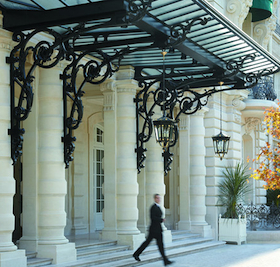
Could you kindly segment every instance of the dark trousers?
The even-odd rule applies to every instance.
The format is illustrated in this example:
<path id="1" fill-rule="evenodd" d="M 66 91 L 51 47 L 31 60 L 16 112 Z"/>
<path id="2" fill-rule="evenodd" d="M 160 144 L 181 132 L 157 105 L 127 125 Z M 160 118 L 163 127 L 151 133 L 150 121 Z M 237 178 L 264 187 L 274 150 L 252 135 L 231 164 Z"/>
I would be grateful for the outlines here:
<path id="1" fill-rule="evenodd" d="M 161 254 L 164 261 L 165 262 L 167 261 L 167 257 L 165 255 L 163 244 L 162 233 L 157 233 L 156 235 L 151 233 L 150 232 L 146 240 L 147 241 L 144 241 L 140 247 L 134 252 L 134 255 L 139 256 L 145 249 L 150 243 L 154 237 L 156 239 L 158 248 Z"/>

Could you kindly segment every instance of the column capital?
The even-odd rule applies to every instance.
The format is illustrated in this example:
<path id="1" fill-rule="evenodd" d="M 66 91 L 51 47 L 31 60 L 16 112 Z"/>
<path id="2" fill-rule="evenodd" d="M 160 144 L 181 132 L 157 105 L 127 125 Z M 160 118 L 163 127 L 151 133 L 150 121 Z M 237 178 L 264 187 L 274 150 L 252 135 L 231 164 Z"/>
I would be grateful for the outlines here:
<path id="1" fill-rule="evenodd" d="M 118 94 L 119 93 L 127 93 L 136 94 L 136 90 L 139 88 L 138 83 L 136 80 L 128 79 L 130 80 L 122 80 L 116 81 L 116 86 Z"/>
<path id="2" fill-rule="evenodd" d="M 114 92 L 116 87 L 116 81 L 112 79 L 108 79 L 100 85 L 100 90 L 103 94 L 106 93 L 110 92 Z"/>
<path id="3" fill-rule="evenodd" d="M 10 32 L 0 28 L 0 50 L 5 50 L 9 52 L 12 50 L 15 44 L 15 43 L 12 39 L 12 32 Z"/>

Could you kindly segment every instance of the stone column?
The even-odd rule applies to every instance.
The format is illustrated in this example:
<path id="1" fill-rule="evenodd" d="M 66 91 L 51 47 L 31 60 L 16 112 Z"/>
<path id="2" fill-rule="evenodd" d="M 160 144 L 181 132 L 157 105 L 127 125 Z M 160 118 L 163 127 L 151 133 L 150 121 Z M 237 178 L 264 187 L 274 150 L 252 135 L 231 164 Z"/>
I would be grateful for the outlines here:
<path id="1" fill-rule="evenodd" d="M 105 198 L 103 214 L 104 223 L 104 227 L 102 231 L 102 240 L 108 240 L 117 239 L 117 219 L 116 214 L 117 210 L 116 197 L 116 173 L 117 147 L 117 143 L 116 139 L 117 133 L 116 104 L 116 97 L 115 84 L 113 80 L 108 80 L 101 85 L 101 90 L 104 96 L 104 163 L 104 172 L 105 176 L 104 183 L 104 198 Z"/>
<path id="2" fill-rule="evenodd" d="M 119 244 L 124 244 L 129 245 L 132 250 L 139 246 L 144 239 L 144 234 L 141 234 L 137 227 L 138 214 L 137 203 L 138 188 L 137 175 L 135 145 L 136 119 L 134 98 L 138 87 L 137 82 L 131 79 L 133 76 L 134 71 L 131 69 L 119 70 L 118 76 L 121 80 L 117 82 L 117 164 L 117 183 L 116 187 L 117 193 L 117 215 L 117 239 Z"/>
<path id="3" fill-rule="evenodd" d="M 13 201 L 13 197 L 15 193 L 15 181 L 13 177 L 13 167 L 11 157 L 11 138 L 8 134 L 8 130 L 11 126 L 10 121 L 10 83 L 9 79 L 10 75 L 10 69 L 8 64 L 6 64 L 6 58 L 10 56 L 10 52 L 12 48 L 12 34 L 4 30 L 0 29 L 0 267 L 9 267 L 13 266 L 22 267 L 26 266 L 26 258 L 24 250 L 17 250 L 17 248 L 12 241 L 12 235 L 14 228 Z"/>
<path id="4" fill-rule="evenodd" d="M 180 150 L 179 157 L 179 213 L 180 219 L 178 223 L 178 230 L 191 230 L 190 205 L 190 161 L 189 150 L 190 144 L 189 140 L 190 120 L 190 116 L 182 114 L 180 117 L 179 132 L 179 152 Z"/>
<path id="5" fill-rule="evenodd" d="M 65 196 L 67 192 L 67 187 L 65 177 L 65 169 L 63 151 L 63 143 L 60 141 L 63 134 L 63 112 L 62 89 L 62 83 L 59 77 L 61 71 L 57 66 L 50 69 L 40 69 L 40 78 L 38 90 L 39 109 L 38 124 L 38 137 L 39 141 L 38 158 L 38 246 L 37 257 L 48 258 L 53 258 L 53 263 L 57 264 L 62 262 L 73 261 L 76 259 L 76 255 L 75 244 L 68 241 L 64 235 L 64 228 L 66 225 L 65 200 Z"/>
<path id="6" fill-rule="evenodd" d="M 137 224 L 138 229 L 143 233 L 146 234 L 148 223 L 146 213 L 147 209 L 146 198 L 146 179 L 145 168 L 141 170 L 141 171 L 137 176 L 137 180 L 139 187 L 139 192 L 137 200 L 138 208 L 138 212 L 139 216 Z"/>
<path id="7" fill-rule="evenodd" d="M 205 201 L 206 191 L 206 185 L 205 178 L 206 174 L 205 157 L 206 152 L 205 149 L 204 139 L 205 135 L 204 120 L 204 113 L 206 112 L 206 108 L 203 109 L 190 116 L 190 206 L 191 224 L 191 228 L 192 232 L 200 234 L 205 237 L 207 236 L 211 236 L 211 227 L 207 223 L 205 219 L 206 213 L 206 205 Z"/>
<path id="8" fill-rule="evenodd" d="M 23 122 L 23 126 L 25 130 L 23 146 L 23 150 L 24 152 L 22 156 L 23 169 L 22 196 L 23 197 L 22 204 L 22 236 L 19 242 L 19 247 L 27 250 L 25 251 L 37 251 L 38 239 L 38 220 L 37 216 L 38 204 L 37 198 L 38 188 L 37 184 L 38 166 L 38 134 L 37 130 L 38 126 L 38 95 L 39 94 L 35 93 L 34 96 L 32 109 L 27 119 Z M 35 79 L 33 83 L 34 92 L 37 92 L 38 87 L 39 75 L 39 68 L 37 68 L 34 73 Z"/>
<path id="9" fill-rule="evenodd" d="M 150 214 L 149 210 L 154 201 L 153 197 L 155 193 L 160 194 L 161 198 L 161 206 L 163 213 L 163 217 L 165 217 L 164 198 L 165 193 L 164 174 L 164 167 L 162 153 L 162 148 L 156 141 L 154 132 L 153 131 L 151 138 L 146 144 L 147 151 L 146 154 L 147 157 L 145 163 L 146 185 L 145 184 L 146 192 L 146 220 L 150 225 Z M 164 242 L 167 243 L 172 241 L 171 231 L 166 229 L 164 223 L 162 223 L 163 233 Z M 162 114 L 159 107 L 154 108 L 155 114 L 153 115 L 153 119 L 161 118 Z M 149 104 L 152 105 L 152 103 Z"/>

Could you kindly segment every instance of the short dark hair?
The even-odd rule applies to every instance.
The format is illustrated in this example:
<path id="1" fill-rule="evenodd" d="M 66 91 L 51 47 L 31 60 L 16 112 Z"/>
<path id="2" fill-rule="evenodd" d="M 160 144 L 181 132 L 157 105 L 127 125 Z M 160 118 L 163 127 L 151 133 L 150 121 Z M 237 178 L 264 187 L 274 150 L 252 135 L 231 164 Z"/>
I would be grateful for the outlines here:
<path id="1" fill-rule="evenodd" d="M 161 196 L 158 194 L 154 194 L 154 200 L 157 196 Z"/>

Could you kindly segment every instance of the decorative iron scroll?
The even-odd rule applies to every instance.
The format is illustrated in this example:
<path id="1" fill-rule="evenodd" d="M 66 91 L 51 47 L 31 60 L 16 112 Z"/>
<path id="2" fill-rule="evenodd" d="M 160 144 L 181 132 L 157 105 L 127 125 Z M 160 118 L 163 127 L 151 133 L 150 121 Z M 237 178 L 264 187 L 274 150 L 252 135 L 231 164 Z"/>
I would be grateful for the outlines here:
<path id="1" fill-rule="evenodd" d="M 127 23 L 130 23 L 135 22 L 143 18 L 147 12 L 150 7 L 151 9 L 152 2 L 155 0 L 141 0 L 137 1 L 133 0 L 126 0 L 126 1 L 128 4 L 128 13 L 125 19 L 126 24 Z"/>
<path id="2" fill-rule="evenodd" d="M 72 154 L 75 148 L 74 143 L 75 139 L 72 135 L 72 130 L 77 129 L 82 119 L 83 113 L 83 109 L 81 97 L 84 93 L 82 89 L 85 83 L 99 84 L 103 82 L 117 70 L 121 60 L 125 54 L 131 53 L 138 50 L 137 48 L 131 49 L 128 47 L 116 52 L 113 56 L 109 56 L 98 49 L 93 45 L 85 52 L 77 52 L 81 48 L 76 41 L 85 33 L 90 30 L 115 25 L 126 25 L 125 19 L 117 14 L 101 25 L 97 25 L 86 27 L 84 22 L 73 28 L 69 28 L 63 35 L 49 29 L 38 29 L 26 34 L 22 32 L 17 32 L 13 34 L 13 41 L 18 43 L 11 52 L 10 56 L 6 60 L 10 67 L 11 101 L 11 129 L 8 130 L 8 134 L 11 135 L 11 156 L 14 165 L 22 151 L 23 135 L 25 131 L 21 126 L 21 122 L 27 119 L 32 107 L 33 101 L 33 90 L 32 83 L 35 77 L 33 75 L 36 67 L 51 68 L 63 59 L 70 61 L 69 65 L 65 69 L 62 76 L 64 87 L 64 113 L 67 114 L 67 97 L 72 100 L 73 104 L 71 109 L 70 116 L 64 115 L 64 135 L 62 139 L 65 145 L 64 151 L 64 155 L 66 167 L 69 167 L 69 161 L 73 160 Z M 49 34 L 49 39 L 41 41 L 34 45 L 30 44 L 31 39 L 35 40 L 34 35 L 45 33 Z M 100 61 L 96 60 L 90 60 L 84 65 L 78 65 L 83 56 L 96 54 Z M 83 71 L 84 80 L 78 88 L 76 86 L 76 77 L 81 68 Z M 139 7 L 137 12 L 141 12 L 141 8 L 145 11 L 149 5 L 148 1 L 142 1 L 144 5 Z M 33 63 L 29 69 L 26 65 L 30 55 Z M 111 63 L 113 60 L 117 62 L 115 69 Z M 19 94 L 16 96 L 16 86 L 19 86 Z M 136 12 L 131 5 L 131 12 Z"/>
<path id="3" fill-rule="evenodd" d="M 27 119 L 32 107 L 33 101 L 33 92 L 32 83 L 34 79 L 33 74 L 37 66 L 44 68 L 51 68 L 54 66 L 63 58 L 64 52 L 60 36 L 55 32 L 48 29 L 43 30 L 55 39 L 51 42 L 47 41 L 40 41 L 34 46 L 28 46 L 28 42 L 37 34 L 42 31 L 36 30 L 27 34 L 21 33 L 23 32 L 14 33 L 12 39 L 18 43 L 11 52 L 9 57 L 5 61 L 10 64 L 11 108 L 11 129 L 8 130 L 8 134 L 11 135 L 11 156 L 14 165 L 22 152 L 23 135 L 25 131 L 21 126 L 21 122 Z M 33 63 L 29 70 L 26 66 L 29 55 L 33 58 Z M 16 84 L 19 88 L 19 95 L 16 95 Z M 15 100 L 17 96 L 18 101 Z"/>
<path id="4" fill-rule="evenodd" d="M 74 160 L 72 155 L 75 149 L 74 143 L 77 139 L 73 135 L 73 131 L 79 127 L 83 117 L 83 110 L 82 97 L 84 93 L 83 89 L 86 83 L 95 84 L 100 84 L 117 71 L 119 66 L 114 67 L 111 63 L 112 59 L 119 58 L 119 64 L 123 54 L 127 53 L 130 49 L 124 49 L 116 52 L 114 56 L 109 56 L 101 51 L 96 51 L 96 52 L 102 60 L 93 59 L 89 60 L 84 64 L 80 62 L 90 53 L 87 52 L 79 54 L 67 52 L 67 58 L 71 59 L 71 63 L 65 68 L 60 78 L 63 80 L 64 122 L 64 135 L 62 139 L 64 143 L 64 160 L 67 169 L 69 166 L 69 162 Z M 79 72 L 82 72 L 83 78 L 82 82 L 78 85 L 77 82 L 77 76 Z M 71 101 L 72 105 L 69 115 L 67 111 L 67 102 Z"/>
<path id="5" fill-rule="evenodd" d="M 137 93 L 135 100 L 136 106 L 136 128 L 137 132 L 136 134 L 137 146 L 135 150 L 137 154 L 137 168 L 139 173 L 144 166 L 144 162 L 146 158 L 145 151 L 146 153 L 145 143 L 149 141 L 153 131 L 153 122 L 154 108 L 158 106 L 165 111 L 168 118 L 172 119 L 177 123 L 179 123 L 179 117 L 182 113 L 188 115 L 193 114 L 202 108 L 202 107 L 207 105 L 209 97 L 214 93 L 236 89 L 246 89 L 256 85 L 260 77 L 266 73 L 262 72 L 260 73 L 247 75 L 243 84 L 237 84 L 231 87 L 221 89 L 217 89 L 215 86 L 211 89 L 205 89 L 201 91 L 190 88 L 195 84 L 197 87 L 197 81 L 191 77 L 187 77 L 187 79 L 178 81 L 168 80 L 164 81 L 165 87 L 162 81 L 157 89 L 151 89 L 158 82 L 162 80 L 162 77 L 158 77 L 151 81 L 144 81 L 144 76 L 140 76 L 139 86 L 143 89 Z M 213 75 L 204 78 L 204 82 L 209 80 L 212 84 L 215 80 L 218 85 L 218 81 L 223 81 L 236 74 L 242 71 L 244 64 L 255 59 L 255 55 L 248 55 L 241 58 L 229 61 L 227 64 L 227 68 L 226 73 Z M 166 174 L 170 169 L 170 165 L 172 161 L 172 153 L 169 151 L 163 151 L 164 163 L 164 170 Z M 178 129 L 177 126 L 174 135 L 174 140 L 170 147 L 174 146 L 178 139 Z M 175 106 L 179 107 L 176 116 L 174 114 L 174 110 Z M 148 101 L 152 104 L 148 108 Z M 264 72 L 269 73 L 270 69 Z M 145 79 L 149 80 L 150 76 Z M 142 123 L 141 130 L 140 127 L 141 122 Z"/>
<path id="6" fill-rule="evenodd" d="M 196 18 L 191 20 L 183 23 L 175 24 L 171 26 L 170 27 L 170 36 L 176 40 L 171 41 L 169 38 L 168 41 L 169 43 L 167 45 L 169 44 L 169 46 L 174 47 L 175 47 L 180 44 L 186 40 L 187 36 L 191 31 L 191 27 L 197 23 L 197 22 L 202 25 L 206 25 L 210 19 L 209 17 L 198 17 Z"/>
<path id="7" fill-rule="evenodd" d="M 265 230 L 269 230 L 280 229 L 280 207 L 277 206 L 273 203 L 269 206 L 263 204 L 259 206 L 255 205 L 251 203 L 250 205 L 246 206 L 245 206 L 241 204 L 237 205 L 237 212 L 242 215 L 246 214 L 247 224 L 247 228 L 251 230 L 259 230 L 257 229 Z"/>
<path id="8" fill-rule="evenodd" d="M 165 87 L 161 82 L 159 88 L 153 90 L 152 88 L 158 80 L 156 80 L 149 82 L 143 81 L 139 82 L 139 85 L 142 89 L 137 94 L 134 100 L 136 104 L 136 140 L 137 146 L 135 150 L 137 154 L 137 168 L 139 173 L 144 166 L 144 161 L 146 157 L 145 152 L 146 152 L 145 143 L 149 141 L 153 132 L 153 122 L 152 117 L 154 114 L 154 109 L 157 105 L 166 112 L 166 116 L 175 120 L 178 124 L 179 120 L 179 117 L 182 113 L 187 114 L 193 114 L 207 104 L 208 99 L 210 95 L 219 91 L 214 88 L 200 93 L 194 90 L 190 89 L 186 83 L 179 85 L 171 81 L 165 81 Z M 170 166 L 172 162 L 172 154 L 169 150 L 163 151 L 164 163 L 164 172 L 167 173 L 171 169 Z M 169 148 L 175 146 L 178 139 L 178 127 L 176 126 L 174 134 L 174 140 L 169 146 Z M 175 117 L 174 113 L 174 109 L 177 104 L 179 108 L 179 111 Z M 151 105 L 147 106 L 150 100 Z M 228 88 L 223 90 L 229 90 Z"/>

